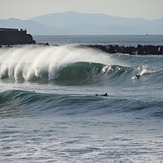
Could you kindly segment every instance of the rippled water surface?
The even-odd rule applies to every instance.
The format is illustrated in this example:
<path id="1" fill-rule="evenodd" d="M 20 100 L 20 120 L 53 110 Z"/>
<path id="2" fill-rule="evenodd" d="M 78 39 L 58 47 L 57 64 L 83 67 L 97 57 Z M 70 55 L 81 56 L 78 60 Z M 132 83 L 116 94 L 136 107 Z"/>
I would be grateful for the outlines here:
<path id="1" fill-rule="evenodd" d="M 0 162 L 93 162 L 118 162 L 131 163 L 135 162 L 158 163 L 162 162 L 163 158 L 163 87 L 163 56 L 152 55 L 140 56 L 134 56 L 118 54 L 108 54 L 89 48 L 80 48 L 73 43 L 72 38 L 78 43 L 82 42 L 84 37 L 74 36 L 64 36 L 72 45 L 63 41 L 63 35 L 54 39 L 52 36 L 37 36 L 37 41 L 44 42 L 48 42 L 50 38 L 54 44 L 57 39 L 61 46 L 28 46 L 5 48 L 0 48 L 0 153 Z M 94 42 L 94 44 L 99 41 L 100 45 L 102 40 L 106 45 L 108 40 L 104 37 L 92 36 L 86 43 Z M 135 36 L 128 39 L 126 37 L 126 44 L 130 45 L 131 41 L 136 45 L 137 40 L 144 36 Z M 153 36 L 153 40 L 160 42 L 162 37 Z M 119 41 L 123 38 L 120 35 Z M 59 37 L 62 41 L 63 42 L 59 42 Z M 107 97 L 103 95 L 107 93 Z M 114 38 L 112 42 L 114 45 Z"/>

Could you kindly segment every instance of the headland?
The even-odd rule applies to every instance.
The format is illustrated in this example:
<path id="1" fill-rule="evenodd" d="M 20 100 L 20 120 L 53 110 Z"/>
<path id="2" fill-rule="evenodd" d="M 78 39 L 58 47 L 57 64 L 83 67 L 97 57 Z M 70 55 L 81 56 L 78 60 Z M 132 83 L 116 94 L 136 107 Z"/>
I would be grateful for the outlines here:
<path id="1" fill-rule="evenodd" d="M 140 45 L 140 44 L 136 46 L 129 46 L 111 45 L 91 45 L 79 44 L 78 47 L 82 47 L 82 48 L 86 47 L 96 49 L 102 51 L 106 53 L 114 54 L 119 53 L 123 54 L 136 55 L 163 55 L 163 45 Z M 33 39 L 32 35 L 27 33 L 27 30 L 12 28 L 0 28 L 0 47 L 3 47 L 3 45 L 8 47 L 9 46 L 19 45 L 34 44 L 41 46 L 46 46 L 50 44 L 48 43 L 35 43 L 37 42 Z M 55 44 L 55 45 L 52 46 L 60 46 Z"/>
<path id="2" fill-rule="evenodd" d="M 14 28 L 0 28 L 0 45 L 17 45 L 21 44 L 19 45 L 26 44 L 36 44 L 36 43 L 35 39 L 34 41 L 32 36 L 31 34 L 27 34 L 27 30 L 19 29 L 21 30 Z"/>

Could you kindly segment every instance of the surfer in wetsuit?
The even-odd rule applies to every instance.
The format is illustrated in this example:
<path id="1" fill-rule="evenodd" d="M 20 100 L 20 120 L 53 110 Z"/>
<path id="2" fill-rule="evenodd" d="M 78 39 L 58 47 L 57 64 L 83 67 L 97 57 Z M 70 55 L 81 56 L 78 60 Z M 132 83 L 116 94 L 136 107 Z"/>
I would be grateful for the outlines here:
<path id="1" fill-rule="evenodd" d="M 102 96 L 108 96 L 108 94 L 106 93 L 104 94 L 100 95 Z"/>
<path id="2" fill-rule="evenodd" d="M 141 77 L 139 76 L 141 75 L 137 74 L 135 76 L 137 79 Z"/>
<path id="3" fill-rule="evenodd" d="M 95 96 L 108 96 L 108 94 L 106 92 L 105 94 L 101 94 L 101 95 L 96 94 Z"/>
<path id="4" fill-rule="evenodd" d="M 139 79 L 141 75 L 140 74 L 136 74 L 136 75 L 131 78 L 133 79 Z"/>

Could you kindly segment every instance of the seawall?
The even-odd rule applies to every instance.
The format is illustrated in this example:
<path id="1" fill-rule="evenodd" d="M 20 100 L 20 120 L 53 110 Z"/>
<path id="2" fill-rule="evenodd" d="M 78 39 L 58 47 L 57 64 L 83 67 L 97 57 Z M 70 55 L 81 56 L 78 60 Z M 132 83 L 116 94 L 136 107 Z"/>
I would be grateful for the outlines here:
<path id="1" fill-rule="evenodd" d="M 26 33 L 28 32 L 26 30 L 10 28 L 0 28 L 0 45 L 11 45 L 26 44 L 36 44 L 36 43 L 35 39 L 34 41 L 32 35 Z"/>
<path id="2" fill-rule="evenodd" d="M 139 45 L 136 47 L 130 46 L 124 47 L 126 46 L 110 45 L 81 45 L 79 46 L 91 47 L 89 48 L 94 48 L 98 49 L 107 53 L 113 53 L 111 54 L 120 53 L 124 54 L 137 55 L 163 55 L 163 46 L 146 45 Z"/>

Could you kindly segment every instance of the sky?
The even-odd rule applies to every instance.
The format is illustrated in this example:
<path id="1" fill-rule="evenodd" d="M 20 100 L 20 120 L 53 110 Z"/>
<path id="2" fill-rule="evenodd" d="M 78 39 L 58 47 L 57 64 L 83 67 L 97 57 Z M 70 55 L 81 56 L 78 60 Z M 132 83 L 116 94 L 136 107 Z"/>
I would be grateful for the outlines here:
<path id="1" fill-rule="evenodd" d="M 0 0 L 0 19 L 14 18 L 23 19 L 23 20 L 42 15 L 46 14 L 59 12 L 74 11 L 85 13 L 101 13 L 110 15 L 115 16 L 131 18 L 140 17 L 138 18 L 152 19 L 156 19 L 163 18 L 163 0 Z"/>

